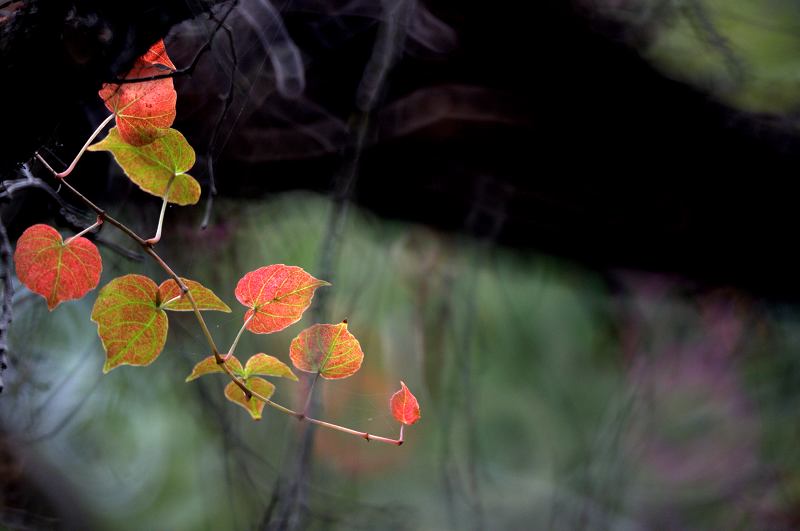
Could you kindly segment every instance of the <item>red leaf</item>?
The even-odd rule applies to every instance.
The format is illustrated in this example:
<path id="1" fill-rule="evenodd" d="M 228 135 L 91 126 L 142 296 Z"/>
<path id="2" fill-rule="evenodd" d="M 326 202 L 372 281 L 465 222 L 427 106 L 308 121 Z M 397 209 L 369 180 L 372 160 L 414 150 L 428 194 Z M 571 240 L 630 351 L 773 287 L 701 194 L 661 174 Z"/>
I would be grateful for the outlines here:
<path id="1" fill-rule="evenodd" d="M 265 403 L 257 398 L 252 397 L 248 400 L 245 394 L 238 385 L 233 382 L 229 382 L 224 391 L 224 393 L 227 399 L 241 406 L 248 411 L 254 420 L 260 420 Z M 245 386 L 250 390 L 259 393 L 265 398 L 269 399 L 274 392 L 275 386 L 271 383 L 261 378 L 255 377 L 249 379 L 245 382 Z"/>
<path id="2" fill-rule="evenodd" d="M 263 267 L 248 273 L 238 282 L 235 292 L 237 299 L 250 309 L 245 313 L 245 321 L 254 315 L 246 327 L 249 331 L 259 334 L 273 333 L 284 329 L 298 321 L 311 302 L 316 288 L 331 284 L 315 278 L 299 267 L 277 264 Z"/>
<path id="3" fill-rule="evenodd" d="M 213 373 L 221 373 L 225 370 L 216 361 L 215 356 L 209 356 L 196 364 L 191 374 L 184 380 L 187 382 L 191 381 L 203 375 Z M 232 355 L 226 362 L 227 366 L 238 376 L 244 376 L 244 371 L 241 364 L 237 358 Z"/>
<path id="4" fill-rule="evenodd" d="M 348 377 L 358 371 L 362 363 L 364 355 L 358 341 L 347 329 L 347 324 L 344 322 L 339 324 L 316 324 L 301 332 L 292 342 L 290 346 L 290 356 L 295 367 L 306 372 L 319 372 L 321 376 L 327 379 L 339 379 Z"/>
<path id="5" fill-rule="evenodd" d="M 418 402 L 415 396 L 409 390 L 405 384 L 401 380 L 401 389 L 392 395 L 390 402 L 390 408 L 393 415 L 397 421 L 407 425 L 415 424 L 420 418 L 420 411 Z"/>
<path id="6" fill-rule="evenodd" d="M 167 54 L 163 40 L 163 38 L 154 44 L 141 58 L 144 61 L 156 65 L 163 65 L 174 71 L 177 69 Z"/>
<path id="7" fill-rule="evenodd" d="M 107 108 L 115 114 L 120 136 L 127 143 L 137 146 L 148 144 L 163 134 L 163 130 L 170 127 L 175 119 L 177 95 L 172 78 L 166 78 L 151 81 L 119 84 L 104 84 L 99 93 Z M 124 79 L 131 79 L 155 76 L 165 73 L 164 66 L 174 69 L 174 66 L 167 56 L 163 46 L 163 42 L 159 40 L 145 55 L 138 59 Z"/>
<path id="8" fill-rule="evenodd" d="M 18 241 L 14 257 L 17 275 L 20 281 L 32 291 L 43 296 L 47 301 L 48 307 L 51 311 L 62 302 L 83 297 L 88 292 L 97 286 L 102 268 L 101 257 L 95 245 L 83 237 L 74 238 L 65 244 L 60 233 L 48 225 L 38 224 L 26 229 Z"/>

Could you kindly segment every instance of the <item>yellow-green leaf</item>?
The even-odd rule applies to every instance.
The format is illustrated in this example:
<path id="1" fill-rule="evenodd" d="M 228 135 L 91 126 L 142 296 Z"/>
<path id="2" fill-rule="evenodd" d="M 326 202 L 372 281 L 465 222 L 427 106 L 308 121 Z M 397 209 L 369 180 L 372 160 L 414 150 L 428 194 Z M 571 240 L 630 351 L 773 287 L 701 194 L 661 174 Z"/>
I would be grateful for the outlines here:
<path id="1" fill-rule="evenodd" d="M 259 353 L 251 357 L 246 363 L 244 370 L 245 376 L 259 375 L 280 377 L 284 377 L 292 380 L 297 381 L 297 377 L 287 365 L 275 357 L 263 353 Z"/>
<path id="2" fill-rule="evenodd" d="M 227 399 L 239 405 L 248 411 L 254 420 L 260 420 L 265 403 L 257 398 L 252 397 L 248 400 L 239 386 L 233 382 L 229 382 L 224 392 Z M 248 378 L 245 384 L 247 388 L 262 395 L 265 398 L 269 399 L 274 392 L 275 386 L 271 383 L 261 378 Z"/>
<path id="3" fill-rule="evenodd" d="M 184 381 L 188 382 L 198 378 L 203 375 L 213 373 L 223 373 L 224 371 L 222 367 L 216 362 L 215 356 L 209 356 L 196 364 L 191 373 Z M 244 372 L 241 364 L 237 358 L 232 355 L 225 363 L 237 376 L 244 376 Z"/>
<path id="4" fill-rule="evenodd" d="M 195 163 L 195 152 L 181 133 L 174 129 L 166 129 L 163 134 L 148 144 L 136 146 L 125 142 L 119 133 L 119 129 L 116 127 L 111 129 L 105 139 L 87 148 L 92 151 L 109 150 L 128 177 L 143 190 L 158 197 L 163 197 L 168 193 L 167 202 L 183 205 L 195 204 L 199 200 L 201 191 L 199 183 L 192 177 L 186 173 Z"/>
<path id="5" fill-rule="evenodd" d="M 191 294 L 199 310 L 215 310 L 230 313 L 231 309 L 210 290 L 198 282 L 189 279 L 181 278 Z M 174 311 L 193 311 L 192 306 L 187 296 L 181 294 L 181 290 L 176 281 L 172 279 L 168 279 L 159 286 L 159 299 L 163 309 Z M 179 296 L 179 299 L 172 300 Z"/>
<path id="6" fill-rule="evenodd" d="M 158 307 L 158 286 L 150 279 L 141 275 L 130 274 L 114 279 L 101 289 L 92 311 L 91 318 L 98 326 L 98 333 L 108 357 L 102 371 L 107 372 L 122 364 L 141 366 L 151 364 L 162 351 L 166 341 L 168 326 L 167 314 Z"/>

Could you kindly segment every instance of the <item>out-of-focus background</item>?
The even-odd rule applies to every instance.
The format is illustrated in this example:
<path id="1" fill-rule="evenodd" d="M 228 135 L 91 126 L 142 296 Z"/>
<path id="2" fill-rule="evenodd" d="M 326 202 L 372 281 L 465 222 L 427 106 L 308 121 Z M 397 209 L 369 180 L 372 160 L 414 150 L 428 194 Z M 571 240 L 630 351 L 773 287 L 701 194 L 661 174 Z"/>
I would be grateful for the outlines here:
<path id="1" fill-rule="evenodd" d="M 97 292 L 51 311 L 13 277 L 12 321 L 0 338 L 6 365 L 0 397 L 0 529 L 427 529 L 796 529 L 800 524 L 800 323 L 795 245 L 800 91 L 800 4 L 786 0 L 593 0 L 520 2 L 243 0 L 233 3 L 180 2 L 189 14 L 145 18 L 125 31 L 163 31 L 168 52 L 181 68 L 209 41 L 190 76 L 178 76 L 178 127 L 195 147 L 203 197 L 196 207 L 169 207 L 160 251 L 179 274 L 203 282 L 233 308 L 233 314 L 206 314 L 218 344 L 230 344 L 244 313 L 232 292 L 242 274 L 272 262 L 298 265 L 334 284 L 320 291 L 302 323 L 270 336 L 243 335 L 238 353 L 268 352 L 288 362 L 288 343 L 305 325 L 347 319 L 366 355 L 361 371 L 349 379 L 318 385 L 322 417 L 372 433 L 397 435 L 387 400 L 403 379 L 419 398 L 423 415 L 399 449 L 305 426 L 268 408 L 259 423 L 222 397 L 223 376 L 182 381 L 208 348 L 191 314 L 171 316 L 167 348 L 152 366 L 100 372 L 105 358 L 89 314 Z M 29 158 L 26 141 L 54 161 L 68 161 L 107 112 L 93 93 L 41 107 L 43 131 L 8 139 L 0 202 L 10 245 L 33 222 L 51 222 L 66 236 L 94 219 Z M 160 203 L 128 182 L 106 154 L 90 153 L 69 180 L 144 236 L 154 230 Z M 161 271 L 110 226 L 95 235 L 105 263 L 101 284 L 131 271 L 162 281 Z M 64 13 L 86 50 L 123 38 L 121 22 L 88 1 Z M 0 51 L 14 51 L 10 25 L 24 22 L 38 3 L 19 1 L 0 6 Z M 276 399 L 300 407 L 299 384 L 277 381 Z M 2 90 L 22 97 L 43 87 L 7 77 Z M 63 32 L 64 49 L 75 55 L 74 33 Z M 71 82 L 61 78 L 48 91 Z"/>

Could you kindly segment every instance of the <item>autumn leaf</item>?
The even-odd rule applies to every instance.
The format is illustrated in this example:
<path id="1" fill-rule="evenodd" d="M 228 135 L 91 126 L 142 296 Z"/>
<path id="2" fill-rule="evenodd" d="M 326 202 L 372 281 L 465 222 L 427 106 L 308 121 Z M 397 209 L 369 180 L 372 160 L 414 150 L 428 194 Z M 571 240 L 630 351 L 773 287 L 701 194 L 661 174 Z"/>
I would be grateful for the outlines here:
<path id="1" fill-rule="evenodd" d="M 249 309 L 244 316 L 245 320 L 252 318 L 247 325 L 247 330 L 259 334 L 267 334 L 282 330 L 299 320 L 310 304 L 316 288 L 331 284 L 315 278 L 299 267 L 276 264 L 263 267 L 248 273 L 240 279 L 236 287 L 235 294 L 238 300 Z"/>
<path id="2" fill-rule="evenodd" d="M 229 382 L 224 391 L 226 398 L 246 409 L 254 420 L 260 420 L 265 403 L 254 397 L 247 399 L 245 394 L 237 384 L 233 382 Z M 247 379 L 245 384 L 248 389 L 258 393 L 268 400 L 274 392 L 275 386 L 271 383 L 261 378 L 256 377 Z"/>
<path id="3" fill-rule="evenodd" d="M 173 71 L 177 69 L 167 54 L 163 40 L 164 39 L 160 39 L 141 57 L 142 61 L 156 65 L 161 65 L 166 67 Z"/>
<path id="4" fill-rule="evenodd" d="M 130 274 L 114 279 L 102 288 L 95 303 L 91 316 L 92 321 L 97 322 L 98 330 L 107 358 L 102 372 L 107 372 L 116 367 L 125 364 L 143 366 L 150 364 L 161 352 L 166 341 L 168 326 L 167 314 L 158 306 L 158 286 L 150 279 L 142 275 Z"/>
<path id="5" fill-rule="evenodd" d="M 225 372 L 221 365 L 216 362 L 216 358 L 213 356 L 209 356 L 196 364 L 191 373 L 184 381 L 188 382 L 207 374 L 216 373 L 223 373 Z M 244 377 L 245 374 L 241 364 L 237 358 L 232 356 L 227 359 L 226 364 L 237 376 Z"/>
<path id="6" fill-rule="evenodd" d="M 177 94 L 171 77 L 151 81 L 116 84 L 104 84 L 99 93 L 107 108 L 115 114 L 117 127 L 124 142 L 138 146 L 148 144 L 163 134 L 166 128 L 170 127 L 175 119 Z M 154 59 L 162 53 L 152 48 L 143 57 L 139 58 L 124 79 L 133 79 L 156 76 L 165 73 L 161 64 L 155 63 L 148 59 Z M 174 67 L 167 57 L 170 66 Z"/>
<path id="7" fill-rule="evenodd" d="M 18 240 L 14 258 L 17 276 L 21 282 L 33 292 L 43 296 L 46 300 L 50 311 L 62 302 L 80 298 L 97 286 L 102 269 L 101 257 L 95 245 L 84 237 L 68 239 L 66 244 L 58 231 L 48 225 L 38 224 L 25 230 Z"/>
<path id="8" fill-rule="evenodd" d="M 181 278 L 191 294 L 199 310 L 215 310 L 230 313 L 231 309 L 212 292 L 212 291 L 196 281 Z M 172 279 L 168 279 L 161 284 L 158 289 L 161 307 L 166 310 L 177 311 L 193 311 L 192 305 L 186 296 L 181 296 L 181 298 L 167 304 L 167 302 L 181 295 L 181 290 L 177 283 Z"/>
<path id="9" fill-rule="evenodd" d="M 347 329 L 347 323 L 343 322 L 339 324 L 316 324 L 303 331 L 290 343 L 290 356 L 295 368 L 307 372 L 319 372 L 321 376 L 327 379 L 339 379 L 348 377 L 358 371 L 362 363 L 364 355 L 358 341 Z"/>
<path id="10" fill-rule="evenodd" d="M 286 364 L 274 357 L 263 353 L 254 355 L 247 361 L 244 369 L 244 373 L 246 377 L 254 375 L 259 375 L 280 377 L 284 377 L 292 380 L 297 381 L 297 377 Z"/>
<path id="11" fill-rule="evenodd" d="M 185 173 L 195 164 L 195 152 L 181 133 L 174 129 L 165 129 L 163 135 L 148 144 L 139 146 L 128 143 L 121 137 L 121 129 L 117 127 L 111 129 L 104 139 L 87 148 L 92 151 L 110 151 L 127 176 L 143 190 L 158 197 L 164 197 L 169 188 L 167 201 L 180 205 L 196 204 L 201 193 L 200 184 L 192 177 Z"/>
<path id="12" fill-rule="evenodd" d="M 420 411 L 418 402 L 415 396 L 410 392 L 405 383 L 401 381 L 401 389 L 392 395 L 390 402 L 390 409 L 395 419 L 399 422 L 408 425 L 412 425 L 420 419 Z"/>

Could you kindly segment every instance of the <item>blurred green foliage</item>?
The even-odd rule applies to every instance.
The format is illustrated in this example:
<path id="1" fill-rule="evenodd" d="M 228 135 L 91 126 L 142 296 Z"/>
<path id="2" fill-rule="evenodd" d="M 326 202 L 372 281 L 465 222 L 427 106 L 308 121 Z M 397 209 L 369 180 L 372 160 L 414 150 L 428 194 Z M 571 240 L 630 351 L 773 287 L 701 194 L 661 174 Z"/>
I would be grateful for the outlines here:
<path id="1" fill-rule="evenodd" d="M 347 317 L 366 354 L 362 371 L 350 379 L 321 384 L 325 418 L 382 435 L 397 434 L 387 403 L 402 378 L 420 399 L 423 419 L 406 431 L 408 443 L 399 448 L 369 443 L 335 432 L 317 431 L 310 505 L 313 529 L 531 529 L 756 528 L 788 522 L 800 496 L 800 459 L 797 451 L 800 326 L 793 310 L 762 305 L 735 291 L 699 291 L 676 279 L 621 271 L 610 280 L 557 259 L 499 249 L 492 244 L 378 219 L 353 207 L 336 248 L 331 287 L 315 302 L 320 321 L 337 322 Z M 268 408 L 259 423 L 223 398 L 224 376 L 183 383 L 193 364 L 208 353 L 191 314 L 174 316 L 165 352 L 148 368 L 121 367 L 102 377 L 103 352 L 88 314 L 96 294 L 48 313 L 43 302 L 19 290 L 12 333 L 13 366 L 0 420 L 29 465 L 49 470 L 50 483 L 75 494 L 73 510 L 87 513 L 97 529 L 133 530 L 148 529 L 214 530 L 255 528 L 268 506 L 298 423 Z M 219 222 L 202 233 L 194 220 L 176 222 L 169 211 L 163 253 L 179 274 L 201 281 L 235 309 L 231 315 L 208 312 L 209 324 L 219 343 L 227 346 L 239 328 L 244 310 L 232 295 L 237 280 L 246 272 L 269 263 L 295 264 L 318 276 L 321 248 L 333 205 L 317 195 L 288 194 L 267 202 L 219 202 L 215 208 Z M 263 351 L 287 361 L 289 341 L 315 318 L 308 313 L 301 323 L 271 336 L 244 335 L 239 347 L 240 357 Z M 131 263 L 105 250 L 104 282 L 132 270 L 163 280 L 153 265 Z M 276 400 L 297 405 L 296 383 L 277 381 Z M 150 219 L 133 211 L 120 213 L 121 219 Z"/>
<path id="2" fill-rule="evenodd" d="M 656 66 L 672 77 L 696 85 L 734 106 L 750 112 L 784 114 L 796 113 L 800 101 L 800 4 L 789 0 L 589 0 L 593 7 L 614 18 L 619 19 L 643 37 L 636 41 L 641 53 Z"/>

